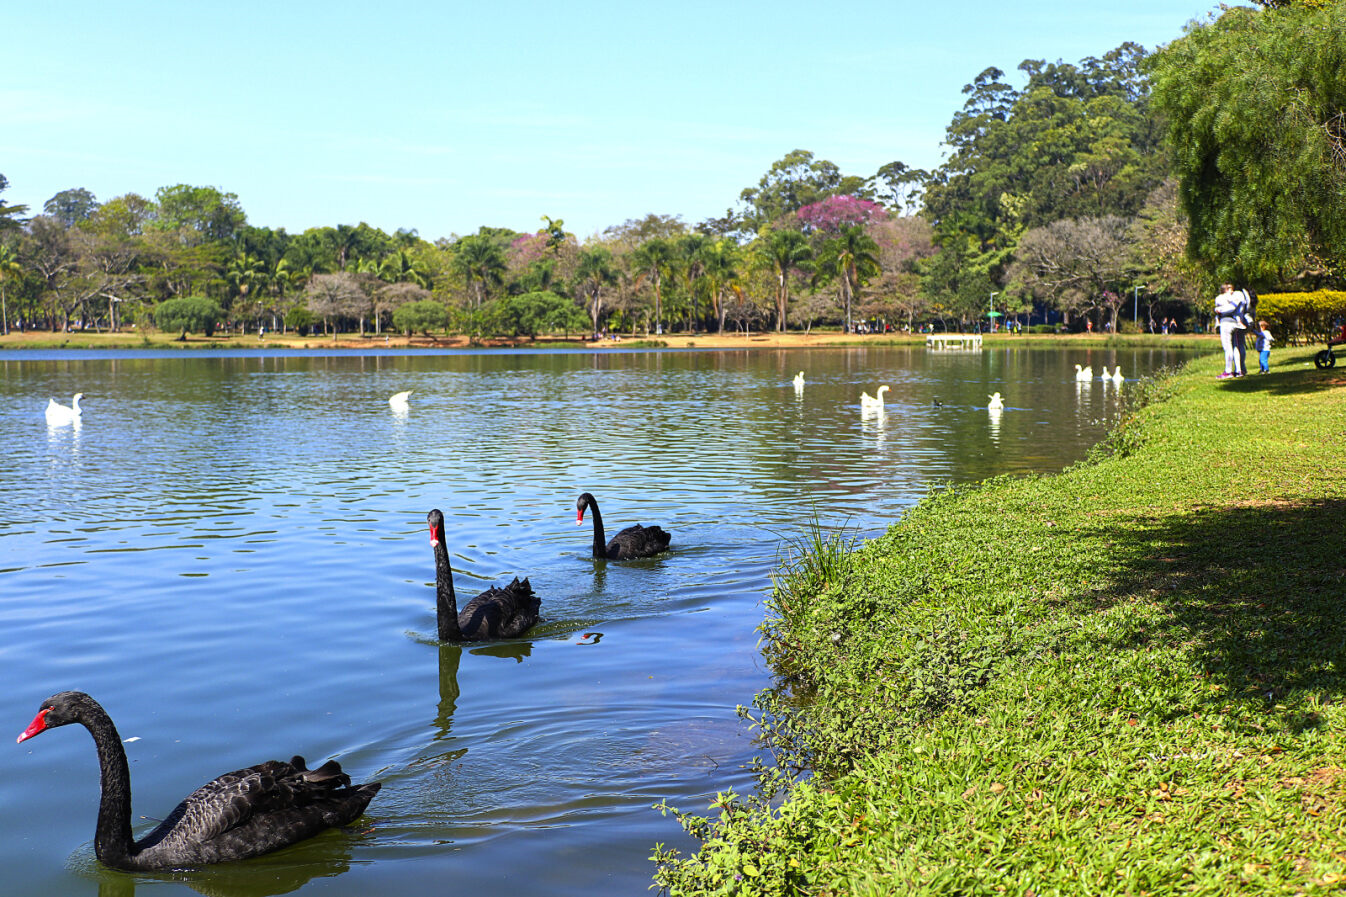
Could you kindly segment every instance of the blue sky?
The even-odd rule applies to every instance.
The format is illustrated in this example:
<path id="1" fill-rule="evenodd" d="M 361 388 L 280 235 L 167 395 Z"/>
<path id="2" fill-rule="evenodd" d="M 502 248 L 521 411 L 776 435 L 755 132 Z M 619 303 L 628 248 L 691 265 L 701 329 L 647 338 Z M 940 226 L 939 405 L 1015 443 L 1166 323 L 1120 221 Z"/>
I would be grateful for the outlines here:
<path id="1" fill-rule="evenodd" d="M 1181 36 L 1184 25 L 1216 8 L 1203 0 L 1041 0 L 1031 3 L 870 0 L 640 3 L 620 2 L 405 2 L 385 5 L 343 2 L 67 2 L 14 4 L 4 14 L 4 75 L 0 82 L 0 171 L 11 181 L 3 199 L 37 209 L 58 190 L 84 186 L 101 200 L 175 184 L 210 185 L 237 194 L 251 224 L 301 231 L 309 227 L 364 221 L 388 231 L 411 227 L 428 239 L 473 232 L 482 224 L 535 231 L 543 214 L 560 218 L 582 238 L 648 212 L 680 216 L 690 224 L 721 214 L 783 154 L 802 147 L 861 177 L 894 160 L 927 169 L 940 163 L 944 128 L 964 100 L 960 89 L 990 65 L 1012 73 L 1025 57 L 1074 62 L 1131 40 L 1151 48 Z"/>

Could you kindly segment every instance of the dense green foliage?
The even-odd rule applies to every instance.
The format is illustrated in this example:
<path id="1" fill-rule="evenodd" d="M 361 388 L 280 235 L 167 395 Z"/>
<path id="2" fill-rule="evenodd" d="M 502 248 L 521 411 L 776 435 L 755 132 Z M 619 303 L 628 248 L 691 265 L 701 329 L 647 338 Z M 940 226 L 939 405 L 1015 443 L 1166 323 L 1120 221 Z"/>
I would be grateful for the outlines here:
<path id="1" fill-rule="evenodd" d="M 397 308 L 392 315 L 393 324 L 398 330 L 408 334 L 418 332 L 428 334 L 432 331 L 442 331 L 448 326 L 448 312 L 442 304 L 429 300 L 424 300 L 403 305 Z"/>
<path id="2" fill-rule="evenodd" d="M 1342 381 L 1307 364 L 1307 351 L 1281 354 L 1268 376 L 1217 384 L 1210 359 L 1171 379 L 1146 385 L 1097 457 L 1056 476 L 1002 479 L 933 495 L 877 540 L 856 549 L 820 528 L 784 556 L 763 632 L 778 687 L 759 696 L 753 715 L 770 757 L 755 795 L 721 794 L 707 816 L 681 816 L 705 846 L 690 858 L 659 849 L 658 883 L 674 894 L 1188 894 L 1313 893 L 1345 882 L 1341 860 L 1346 739 L 1346 617 L 1340 613 L 1346 551 Z"/>
<path id="3" fill-rule="evenodd" d="M 1315 291 L 1291 293 L 1268 293 L 1260 295 L 1256 311 L 1257 317 L 1267 321 L 1274 337 L 1282 343 L 1293 341 L 1320 341 L 1339 334 L 1342 326 L 1346 324 L 1346 291 Z"/>
<path id="4" fill-rule="evenodd" d="M 179 331 L 183 337 L 189 332 L 196 332 L 209 335 L 223 318 L 223 311 L 217 303 L 207 298 L 194 296 L 167 300 L 159 304 L 155 311 L 155 323 L 160 329 L 168 331 Z"/>
<path id="5" fill-rule="evenodd" d="M 1154 66 L 1154 104 L 1166 115 L 1174 163 L 1181 182 L 1183 204 L 1191 220 L 1190 251 L 1222 277 L 1271 281 L 1303 273 L 1337 277 L 1346 251 L 1346 57 L 1346 4 L 1332 3 L 1316 9 L 1305 6 L 1263 11 L 1234 7 L 1210 23 L 1197 26 L 1156 56 Z"/>

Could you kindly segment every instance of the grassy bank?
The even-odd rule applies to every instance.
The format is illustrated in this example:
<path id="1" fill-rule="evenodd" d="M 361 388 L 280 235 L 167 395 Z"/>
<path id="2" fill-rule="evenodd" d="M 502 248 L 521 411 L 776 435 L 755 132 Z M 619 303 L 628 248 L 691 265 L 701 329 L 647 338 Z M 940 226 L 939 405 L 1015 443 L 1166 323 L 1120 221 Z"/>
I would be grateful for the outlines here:
<path id="1" fill-rule="evenodd" d="M 1275 352 L 1273 374 L 1217 383 L 1214 356 L 1147 387 L 1103 450 L 1060 475 L 999 480 L 930 497 L 881 538 L 847 553 L 844 541 L 822 535 L 790 552 L 769 603 L 764 648 L 782 686 L 759 697 L 755 710 L 768 760 L 756 796 L 722 795 L 706 817 L 683 817 L 704 847 L 691 858 L 658 851 L 657 882 L 675 894 L 1310 894 L 1346 888 L 1346 447 L 1346 374 L 1313 369 L 1310 350 Z"/>

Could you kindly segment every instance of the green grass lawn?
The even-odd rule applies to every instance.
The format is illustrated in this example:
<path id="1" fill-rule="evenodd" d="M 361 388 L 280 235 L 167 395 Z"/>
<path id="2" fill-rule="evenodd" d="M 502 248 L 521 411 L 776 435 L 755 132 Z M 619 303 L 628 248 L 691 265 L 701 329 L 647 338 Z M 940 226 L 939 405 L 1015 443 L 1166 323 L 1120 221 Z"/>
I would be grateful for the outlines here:
<path id="1" fill-rule="evenodd" d="M 1273 352 L 1273 373 L 1218 383 L 1219 358 L 1205 357 L 1173 376 L 1138 386 L 1126 417 L 1096 456 L 1058 475 L 1006 479 L 932 495 L 880 538 L 855 549 L 821 531 L 788 553 L 769 604 L 763 647 L 780 683 L 749 711 L 759 727 L 764 760 L 758 794 L 721 796 L 707 816 L 681 816 L 704 846 L 689 858 L 658 849 L 656 883 L 675 894 L 1312 894 L 1346 889 L 1346 462 L 1346 371 L 1313 369 L 1311 349 Z"/>

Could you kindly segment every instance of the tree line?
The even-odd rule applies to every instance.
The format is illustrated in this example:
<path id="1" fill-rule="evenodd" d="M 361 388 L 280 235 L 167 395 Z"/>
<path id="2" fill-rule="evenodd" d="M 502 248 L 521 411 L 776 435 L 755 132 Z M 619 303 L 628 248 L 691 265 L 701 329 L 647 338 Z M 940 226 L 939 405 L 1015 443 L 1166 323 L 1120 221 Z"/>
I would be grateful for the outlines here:
<path id="1" fill-rule="evenodd" d="M 723 214 L 692 225 L 675 215 L 648 214 L 581 239 L 546 214 L 532 232 L 483 226 L 476 233 L 427 241 L 410 228 L 388 233 L 364 223 L 312 228 L 298 234 L 250 224 L 236 195 L 214 187 L 176 185 L 101 201 L 83 187 L 61 191 L 36 211 L 3 202 L 8 181 L 0 174 L 0 320 L 5 328 L 118 328 L 131 321 L 169 329 L 254 328 L 367 333 L 456 331 L 476 337 L 564 332 L 587 333 L 884 327 L 966 329 L 1000 316 L 1058 327 L 1120 329 L 1171 319 L 1198 325 L 1219 280 L 1307 291 L 1340 288 L 1346 170 L 1346 104 L 1337 61 L 1346 57 L 1345 5 L 1275 0 L 1258 9 L 1230 8 L 1151 54 L 1133 42 L 1076 63 L 1024 60 L 1015 79 L 990 66 L 963 89 L 967 99 L 945 130 L 946 159 L 929 172 L 894 161 L 863 177 L 801 149 L 785 154 Z"/>

